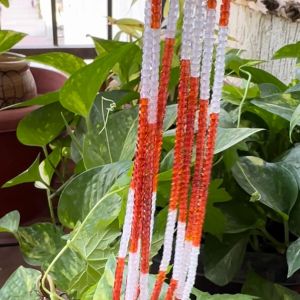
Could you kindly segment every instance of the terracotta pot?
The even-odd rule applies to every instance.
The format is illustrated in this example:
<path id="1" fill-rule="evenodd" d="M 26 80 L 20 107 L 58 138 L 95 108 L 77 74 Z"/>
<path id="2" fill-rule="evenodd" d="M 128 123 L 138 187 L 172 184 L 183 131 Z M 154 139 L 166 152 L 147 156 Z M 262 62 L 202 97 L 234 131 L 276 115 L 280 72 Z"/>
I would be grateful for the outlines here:
<path id="1" fill-rule="evenodd" d="M 37 90 L 35 81 L 28 64 L 29 63 L 24 60 L 24 56 L 18 54 L 12 53 L 5 53 L 0 56 L 0 108 L 23 101 L 29 99 L 34 98 L 37 94 Z"/>
<path id="2" fill-rule="evenodd" d="M 0 186 L 2 186 L 5 182 L 19 174 L 30 166 L 40 152 L 40 148 L 34 147 L 24 146 L 17 140 L 15 131 L 20 120 L 29 113 L 37 108 L 35 107 L 22 108 L 0 111 L 0 164 L 1 168 L 0 177 Z M 42 218 L 48 217 L 48 208 L 46 196 L 44 191 L 35 188 L 31 182 L 10 188 L 0 189 L 0 217 L 13 210 L 18 210 L 21 215 L 21 223 L 30 223 L 34 220 Z M 38 94 L 42 94 L 59 89 L 65 81 L 66 77 L 60 73 L 51 70 L 39 68 L 30 68 L 35 80 Z"/>

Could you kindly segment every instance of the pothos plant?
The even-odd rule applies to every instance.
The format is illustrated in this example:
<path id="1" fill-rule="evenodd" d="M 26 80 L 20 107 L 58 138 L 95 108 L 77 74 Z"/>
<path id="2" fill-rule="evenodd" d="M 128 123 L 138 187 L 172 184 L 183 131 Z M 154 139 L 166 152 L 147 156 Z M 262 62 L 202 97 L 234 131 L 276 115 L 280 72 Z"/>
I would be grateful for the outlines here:
<path id="1" fill-rule="evenodd" d="M 1 300 L 16 297 L 33 300 L 45 297 L 52 299 L 111 299 L 115 261 L 123 220 L 134 155 L 137 121 L 141 57 L 140 40 L 128 43 L 93 38 L 98 56 L 88 65 L 79 57 L 59 52 L 28 57 L 28 60 L 50 65 L 70 77 L 59 91 L 46 94 L 6 109 L 35 105 L 41 106 L 22 120 L 17 128 L 17 137 L 24 145 L 41 147 L 41 154 L 28 169 L 5 184 L 4 189 L 30 181 L 38 188 L 44 189 L 48 200 L 51 222 L 36 223 L 25 227 L 19 225 L 20 216 L 16 210 L 0 218 L 0 231 L 12 233 L 18 241 L 26 263 L 38 268 L 17 268 L 0 291 Z M 205 227 L 205 239 L 203 252 L 204 275 L 219 286 L 231 282 L 241 267 L 247 250 L 251 252 L 278 252 L 280 256 L 287 255 L 290 276 L 300 267 L 299 246 L 300 225 L 298 220 L 299 162 L 298 132 L 299 112 L 298 106 L 300 89 L 298 78 L 288 86 L 272 75 L 256 67 L 260 61 L 241 59 L 237 50 L 229 50 L 226 59 L 227 78 L 223 93 L 223 104 L 215 154 L 215 162 L 210 190 Z M 177 52 L 172 65 L 172 79 L 169 87 L 170 95 L 164 127 L 164 139 L 159 178 L 157 210 L 152 248 L 152 255 L 157 254 L 162 245 L 171 183 L 179 61 Z M 193 295 L 198 299 L 280 299 L 288 295 L 289 299 L 299 299 L 297 294 L 250 271 L 242 290 L 245 295 L 211 295 L 195 290 Z M 275 58 L 299 56 L 300 43 L 284 47 L 275 54 Z M 231 84 L 231 78 L 239 78 L 241 85 Z M 17 34 L 10 31 L 10 36 Z"/>

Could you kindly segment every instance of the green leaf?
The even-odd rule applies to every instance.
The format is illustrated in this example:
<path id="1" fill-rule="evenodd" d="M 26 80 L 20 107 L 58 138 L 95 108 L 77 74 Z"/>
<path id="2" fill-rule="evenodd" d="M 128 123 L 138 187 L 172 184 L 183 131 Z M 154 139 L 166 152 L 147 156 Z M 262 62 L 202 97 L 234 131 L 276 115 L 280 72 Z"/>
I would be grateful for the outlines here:
<path id="1" fill-rule="evenodd" d="M 15 234 L 18 230 L 20 221 L 20 215 L 18 211 L 13 211 L 11 212 L 10 212 L 1 218 L 0 219 L 0 232 L 7 232 Z"/>
<path id="2" fill-rule="evenodd" d="M 286 45 L 281 48 L 275 52 L 274 56 L 273 54 L 273 59 L 291 58 L 299 58 L 300 56 L 300 42 L 297 42 L 297 43 Z"/>
<path id="3" fill-rule="evenodd" d="M 11 187 L 19 184 L 33 182 L 41 180 L 41 177 L 39 171 L 39 165 L 40 155 L 38 155 L 38 156 L 29 168 L 20 174 L 6 182 L 2 187 L 5 188 Z"/>
<path id="4" fill-rule="evenodd" d="M 21 102 L 11 105 L 5 107 L 1 109 L 0 110 L 5 110 L 15 108 L 26 107 L 36 105 L 45 105 L 60 101 L 59 100 L 59 92 L 55 91 L 56 92 L 52 92 L 48 93 L 38 96 L 35 98 Z"/>
<path id="5" fill-rule="evenodd" d="M 220 209 L 223 215 L 225 216 L 226 220 L 224 228 L 224 233 L 239 233 L 243 232 L 263 226 L 265 222 L 253 207 L 251 203 L 241 200 L 235 200 L 224 203 L 216 203 L 215 206 Z"/>
<path id="6" fill-rule="evenodd" d="M 219 237 L 223 234 L 225 226 L 225 219 L 219 208 L 215 207 L 215 204 L 228 201 L 232 198 L 231 197 L 224 188 L 221 188 L 222 180 L 220 179 L 216 179 L 211 181 L 209 188 L 208 201 L 206 211 L 205 223 L 204 227 L 204 231 L 212 234 Z M 215 221 L 218 220 L 218 222 Z"/>
<path id="7" fill-rule="evenodd" d="M 218 127 L 218 132 L 215 149 L 215 154 L 219 153 L 237 144 L 252 135 L 263 130 L 264 129 L 256 128 L 224 128 Z"/>
<path id="8" fill-rule="evenodd" d="M 72 288 L 77 290 L 78 295 L 77 299 L 81 299 L 81 295 L 90 287 L 98 282 L 104 270 L 106 262 L 110 255 L 117 253 L 116 241 L 120 235 L 120 231 L 116 223 L 113 224 L 105 228 L 99 228 L 97 220 L 97 214 L 95 214 L 89 218 L 89 220 L 79 234 L 75 241 L 71 243 L 71 248 L 78 253 L 85 264 L 84 269 L 72 280 L 71 284 Z M 105 208 L 112 199 L 106 198 L 109 200 L 104 205 Z"/>
<path id="9" fill-rule="evenodd" d="M 57 167 L 61 159 L 62 155 L 61 153 L 62 149 L 60 147 L 56 147 L 45 160 L 43 160 L 39 166 L 39 172 L 41 179 L 42 177 L 43 182 L 50 186 L 52 178 L 55 172 L 55 168 Z"/>
<path id="10" fill-rule="evenodd" d="M 246 281 L 243 286 L 242 291 L 243 293 L 259 297 L 259 299 L 264 300 L 299 300 L 300 298 L 299 294 L 284 287 L 278 284 L 270 282 L 261 277 L 253 272 L 248 274 Z"/>
<path id="11" fill-rule="evenodd" d="M 74 227 L 78 221 L 83 221 L 91 209 L 110 189 L 117 180 L 119 178 L 129 170 L 131 163 L 129 162 L 119 162 L 111 164 L 91 169 L 82 173 L 72 180 L 66 187 L 61 194 L 58 206 L 58 215 L 62 224 L 70 228 L 74 228 Z"/>
<path id="12" fill-rule="evenodd" d="M 106 54 L 111 52 L 117 48 L 119 48 L 128 44 L 129 43 L 113 40 L 102 39 L 97 37 L 91 36 L 91 37 L 93 40 L 97 53 L 98 56 L 105 56 Z"/>
<path id="13" fill-rule="evenodd" d="M 220 153 L 244 140 L 250 136 L 254 134 L 263 130 L 265 129 L 255 128 L 225 128 L 219 127 L 217 136 L 215 149 L 214 154 L 216 154 Z M 168 148 L 166 149 L 170 151 L 174 147 L 175 133 L 175 129 L 167 130 L 164 134 L 164 148 Z M 170 162 L 171 157 L 168 157 L 168 165 Z M 172 155 L 171 153 L 168 155 Z"/>
<path id="14" fill-rule="evenodd" d="M 296 93 L 300 92 L 300 83 L 298 84 L 297 84 L 289 88 L 284 92 L 286 93 Z"/>
<path id="15" fill-rule="evenodd" d="M 232 169 L 234 177 L 239 184 L 248 194 L 252 195 L 252 201 L 258 201 L 269 207 L 279 213 L 283 218 L 287 220 L 291 210 L 296 201 L 298 193 L 298 185 L 293 173 L 284 165 L 279 162 L 277 163 L 268 163 L 257 157 L 242 157 Z"/>
<path id="16" fill-rule="evenodd" d="M 61 90 L 60 95 L 60 101 L 63 106 L 69 110 L 82 116 L 87 117 L 97 93 L 115 64 L 123 60 L 130 52 L 132 48 L 137 46 L 129 44 L 119 48 L 118 48 L 106 55 L 97 59 L 92 63 L 82 68 L 73 74 L 71 76 L 67 81 Z"/>
<path id="17" fill-rule="evenodd" d="M 135 149 L 137 132 L 137 108 L 125 109 L 115 112 L 110 111 L 111 100 L 104 97 L 97 97 L 87 120 L 87 132 L 84 139 L 83 148 L 83 157 L 86 168 L 90 168 L 109 163 L 121 160 L 130 160 L 133 158 Z M 165 130 L 172 126 L 176 119 L 176 115 L 177 105 L 169 105 L 166 109 L 166 114 L 164 122 L 164 130 Z"/>
<path id="18" fill-rule="evenodd" d="M 110 23 L 119 27 L 120 31 L 125 33 L 136 38 L 137 39 L 141 38 L 142 33 L 144 28 L 144 24 L 140 21 L 136 19 L 129 18 L 115 19 L 111 17 L 108 17 Z"/>
<path id="19" fill-rule="evenodd" d="M 278 87 L 282 92 L 286 90 L 287 88 L 287 86 L 281 81 L 276 77 L 268 72 L 258 68 L 248 66 L 241 68 L 245 71 L 250 73 L 252 77 L 251 76 L 251 80 L 252 82 L 257 84 L 270 83 Z M 241 76 L 245 78 L 246 78 L 246 75 L 241 72 Z"/>
<path id="20" fill-rule="evenodd" d="M 105 269 L 97 286 L 95 293 L 93 297 L 93 300 L 110 300 L 112 295 L 114 283 L 114 281 L 116 262 L 114 255 L 110 255 L 106 263 L 105 268 Z"/>
<path id="21" fill-rule="evenodd" d="M 86 263 L 78 253 L 71 249 L 67 249 L 61 257 L 57 261 L 52 268 L 50 273 L 51 277 L 56 285 L 59 289 L 66 292 L 70 295 L 76 294 L 78 291 L 74 287 L 78 281 L 78 277 L 80 278 L 79 274 L 85 273 L 86 267 Z M 46 270 L 50 262 L 45 262 L 42 268 Z M 81 298 L 76 298 L 79 299 Z"/>
<path id="22" fill-rule="evenodd" d="M 251 300 L 258 299 L 257 297 L 249 296 L 250 295 L 234 294 L 235 295 L 229 294 L 216 294 L 210 295 L 209 293 L 203 292 L 194 288 L 192 291 L 192 293 L 195 297 L 196 295 L 196 300 Z"/>
<path id="23" fill-rule="evenodd" d="M 287 257 L 288 269 L 288 277 L 291 277 L 296 271 L 300 269 L 300 238 L 298 238 L 298 239 L 290 244 L 287 250 L 286 257 Z"/>
<path id="24" fill-rule="evenodd" d="M 85 135 L 83 147 L 83 157 L 86 168 L 90 168 L 121 160 L 131 160 L 134 154 L 137 128 L 137 109 L 134 108 L 130 109 L 126 109 L 113 113 L 110 110 L 110 102 L 106 101 L 106 99 L 102 97 L 101 99 L 97 98 L 92 108 L 87 121 L 87 134 Z"/>
<path id="25" fill-rule="evenodd" d="M 252 100 L 251 103 L 258 107 L 278 116 L 288 121 L 290 121 L 295 110 L 297 106 L 297 101 L 293 99 L 292 99 L 287 95 L 277 95 L 268 97 L 262 99 Z"/>
<path id="26" fill-rule="evenodd" d="M 168 207 L 166 207 L 160 211 L 156 216 L 155 218 L 153 234 L 151 248 L 151 257 L 155 256 L 161 248 L 163 244 L 165 235 L 166 223 L 167 219 Z"/>
<path id="27" fill-rule="evenodd" d="M 0 0 L 0 3 L 4 5 L 5 7 L 9 7 L 9 0 Z"/>
<path id="28" fill-rule="evenodd" d="M 297 125 L 300 125 L 300 106 L 299 104 L 293 113 L 291 117 L 290 123 L 290 127 L 289 132 L 290 139 L 292 142 L 292 133 L 294 129 Z"/>
<path id="29" fill-rule="evenodd" d="M 8 51 L 16 44 L 23 39 L 26 35 L 26 34 L 9 30 L 0 30 L 0 54 Z M 7 1 L 6 3 L 8 3 Z"/>
<path id="30" fill-rule="evenodd" d="M 137 45 L 131 44 L 133 46 L 127 56 L 115 66 L 113 68 L 113 72 L 120 77 L 121 82 L 126 83 L 130 81 L 132 75 L 136 74 L 140 71 L 140 67 L 142 56 L 141 50 Z M 129 43 L 112 40 L 108 40 L 92 37 L 95 45 L 98 56 L 101 57 L 110 53 L 116 49 L 121 49 L 120 48 L 129 44 Z"/>
<path id="31" fill-rule="evenodd" d="M 215 237 L 207 234 L 204 247 L 204 271 L 205 277 L 214 283 L 218 285 L 223 286 L 229 283 L 233 279 L 240 267 L 243 261 L 248 241 L 248 235 L 242 234 L 226 234 L 221 241 Z"/>
<path id="32" fill-rule="evenodd" d="M 69 121 L 73 118 L 73 114 L 65 109 L 58 103 L 52 103 L 36 110 L 27 115 L 24 119 L 21 120 L 18 126 L 17 131 L 17 136 L 20 142 L 26 145 L 35 146 L 44 146 L 56 138 L 61 132 L 64 129 L 65 125 L 62 115 Z"/>
<path id="33" fill-rule="evenodd" d="M 237 86 L 226 84 L 228 85 L 224 85 L 222 93 L 222 99 L 226 101 L 235 105 L 240 105 L 240 103 L 243 98 L 246 91 L 246 89 L 245 88 L 241 88 Z M 251 87 L 250 86 L 247 92 L 245 100 L 246 99 L 251 99 L 259 96 L 260 91 L 257 85 L 255 85 Z"/>
<path id="34" fill-rule="evenodd" d="M 74 73 L 85 66 L 86 66 L 86 64 L 83 59 L 72 54 L 60 52 L 49 52 L 51 53 L 47 53 L 38 55 L 30 56 L 26 58 L 27 60 L 39 63 L 50 66 L 56 69 L 68 74 L 72 74 Z"/>
<path id="35" fill-rule="evenodd" d="M 64 234 L 61 228 L 49 223 L 36 223 L 32 225 L 27 227 L 20 227 L 16 235 L 18 241 L 26 262 L 31 265 L 40 266 L 51 260 L 59 251 L 64 245 L 65 241 L 61 238 Z"/>
<path id="36" fill-rule="evenodd" d="M 0 292 L 0 296 L 1 300 L 15 300 L 19 299 L 34 300 L 40 300 L 40 293 L 38 289 L 39 283 L 38 285 L 38 281 L 41 275 L 40 271 L 33 269 L 25 268 L 21 265 L 9 278 L 1 289 Z"/>
<path id="37" fill-rule="evenodd" d="M 270 95 L 275 95 L 281 93 L 281 90 L 275 85 L 271 83 L 261 83 L 263 84 L 259 84 L 260 94 L 260 95 L 262 98 L 272 96 Z"/>

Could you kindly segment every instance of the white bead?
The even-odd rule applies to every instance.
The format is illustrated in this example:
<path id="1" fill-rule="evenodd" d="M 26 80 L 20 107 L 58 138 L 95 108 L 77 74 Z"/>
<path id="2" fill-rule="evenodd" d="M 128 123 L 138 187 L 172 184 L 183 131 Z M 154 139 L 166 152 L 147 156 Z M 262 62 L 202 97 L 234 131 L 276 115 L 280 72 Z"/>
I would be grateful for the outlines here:
<path id="1" fill-rule="evenodd" d="M 183 59 L 190 60 L 191 56 L 191 49 L 193 30 L 193 17 L 195 5 L 195 0 L 186 0 L 184 6 L 184 16 L 182 32 L 182 40 L 181 59 Z"/>
<path id="2" fill-rule="evenodd" d="M 166 34 L 166 38 L 170 38 L 171 39 L 175 38 L 177 22 L 179 14 L 179 7 L 178 0 L 170 0 L 170 5 L 168 15 L 167 25 Z"/>
<path id="3" fill-rule="evenodd" d="M 183 257 L 182 270 L 180 276 L 179 282 L 178 283 L 178 287 L 176 293 L 176 298 L 181 299 L 182 299 L 183 295 L 183 292 L 186 280 L 188 269 L 190 262 L 192 247 L 192 243 L 189 241 L 185 241 L 184 246 L 184 253 Z"/>
<path id="4" fill-rule="evenodd" d="M 149 274 L 147 273 L 148 274 L 141 273 L 140 276 L 140 295 L 139 300 L 148 300 L 149 298 L 149 292 L 148 288 Z"/>
<path id="5" fill-rule="evenodd" d="M 218 35 L 218 44 L 216 52 L 215 71 L 215 76 L 214 81 L 212 98 L 210 106 L 210 112 L 213 113 L 219 113 L 220 111 L 220 102 L 222 95 L 222 91 L 224 79 L 225 67 L 225 52 L 227 41 L 228 32 L 228 28 L 226 27 L 220 27 Z"/>
<path id="6" fill-rule="evenodd" d="M 196 273 L 198 263 L 199 247 L 197 247 L 193 246 L 192 248 L 190 261 L 187 278 L 183 293 L 182 300 L 189 300 L 190 294 L 194 284 Z"/>
<path id="7" fill-rule="evenodd" d="M 173 239 L 174 231 L 177 215 L 177 209 L 173 210 L 169 210 L 167 218 L 166 230 L 165 231 L 164 241 L 163 254 L 160 266 L 160 271 L 166 271 L 169 265 L 171 258 L 172 253 Z"/>
<path id="8" fill-rule="evenodd" d="M 179 280 L 182 269 L 183 256 L 184 252 L 184 242 L 185 238 L 186 224 L 185 222 L 180 222 L 180 220 L 177 224 L 177 234 L 176 239 L 175 254 L 173 270 L 173 277 L 175 280 Z"/>
<path id="9" fill-rule="evenodd" d="M 131 188 L 129 188 L 128 196 L 127 201 L 126 213 L 124 222 L 123 231 L 120 243 L 120 247 L 118 257 L 123 258 L 125 258 L 127 254 L 128 246 L 131 233 L 132 222 L 133 218 L 134 198 L 134 190 Z"/>
<path id="10" fill-rule="evenodd" d="M 139 257 L 140 259 L 139 251 L 135 252 L 136 253 L 131 252 L 129 253 L 128 266 L 128 270 L 126 286 L 125 299 L 126 300 L 130 300 L 135 299 L 134 297 L 136 294 L 136 289 L 138 281 L 138 277 L 139 273 L 138 271 L 139 267 Z"/>
<path id="11" fill-rule="evenodd" d="M 206 24 L 205 27 L 203 51 L 203 58 L 201 74 L 201 83 L 200 98 L 204 100 L 208 100 L 210 96 L 210 81 L 212 62 L 214 38 L 214 32 L 216 17 L 216 11 L 213 9 L 208 9 L 207 14 Z"/>

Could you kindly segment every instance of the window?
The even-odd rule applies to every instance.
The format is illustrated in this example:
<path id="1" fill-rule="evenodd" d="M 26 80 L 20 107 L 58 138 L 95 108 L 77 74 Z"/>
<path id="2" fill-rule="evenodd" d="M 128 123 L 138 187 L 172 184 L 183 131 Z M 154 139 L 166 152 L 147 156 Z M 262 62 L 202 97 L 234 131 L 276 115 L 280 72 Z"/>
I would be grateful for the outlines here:
<path id="1" fill-rule="evenodd" d="M 144 0 L 139 0 L 132 6 L 132 0 L 10 0 L 10 7 L 6 8 L 2 7 L 1 18 L 1 27 L 4 29 L 9 29 L 27 33 L 28 35 L 23 41 L 18 44 L 17 52 L 30 53 L 38 53 L 44 50 L 48 50 L 57 46 L 68 51 L 77 53 L 80 49 L 87 56 L 92 47 L 92 40 L 87 35 L 91 35 L 103 38 L 111 38 L 118 32 L 117 28 L 111 29 L 107 21 L 107 17 L 111 16 L 116 19 L 123 18 L 134 18 L 143 20 Z"/>

